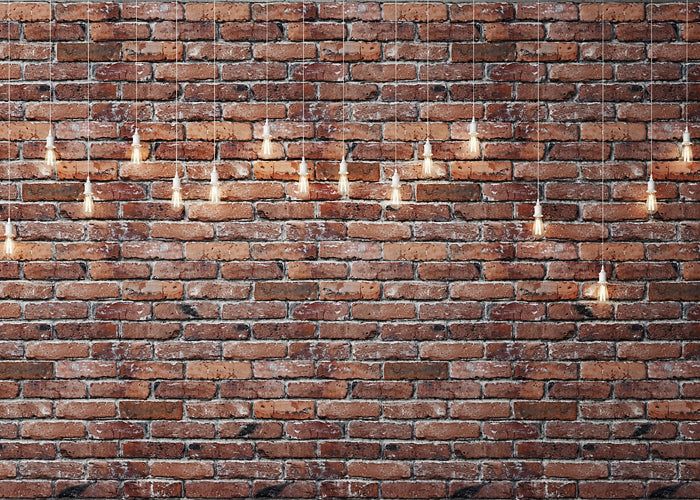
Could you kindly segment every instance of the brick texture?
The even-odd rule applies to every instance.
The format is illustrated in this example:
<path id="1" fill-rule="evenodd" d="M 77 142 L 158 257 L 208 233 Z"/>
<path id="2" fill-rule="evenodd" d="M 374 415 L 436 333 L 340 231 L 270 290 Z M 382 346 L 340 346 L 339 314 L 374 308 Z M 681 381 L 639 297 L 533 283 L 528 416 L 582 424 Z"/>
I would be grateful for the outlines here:
<path id="1" fill-rule="evenodd" d="M 347 25 L 341 26 L 340 2 L 272 3 L 267 24 L 264 4 L 219 2 L 216 20 L 210 3 L 141 1 L 137 15 L 134 2 L 92 3 L 92 67 L 86 68 L 86 3 L 55 2 L 55 50 L 48 45 L 50 11 L 48 2 L 10 2 L 8 43 L 0 42 L 1 76 L 9 68 L 12 103 L 0 106 L 2 142 L 9 133 L 12 183 L 0 186 L 14 201 L 19 260 L 0 263 L 0 497 L 178 498 L 700 498 L 700 167 L 677 162 L 687 76 L 691 135 L 700 138 L 700 4 L 692 1 L 688 31 L 683 2 L 654 5 L 656 44 L 648 45 L 648 4 L 543 2 L 540 25 L 532 2 L 477 3 L 475 33 L 470 3 L 430 4 L 430 50 L 426 52 L 425 3 L 347 2 Z M 601 306 L 590 301 L 598 270 L 600 221 L 600 16 L 606 46 L 607 251 L 613 303 Z M 93 221 L 83 218 L 79 202 L 84 178 L 88 113 L 92 118 L 92 177 L 98 201 Z M 275 158 L 257 159 L 265 110 L 265 31 L 270 38 L 269 95 Z M 51 92 L 60 164 L 57 177 L 41 173 Z M 176 134 L 182 139 L 184 214 L 168 205 Z M 529 235 L 539 157 L 547 239 L 538 242 Z M 643 202 L 653 133 L 659 213 L 648 221 Z M 313 199 L 296 200 L 293 180 L 305 136 Z M 465 146 L 472 113 L 472 68 L 484 158 L 469 158 Z M 425 118 L 429 112 L 437 176 L 419 178 Z M 150 162 L 137 169 L 125 161 L 136 115 Z M 384 203 L 397 151 L 406 204 L 396 211 Z M 343 148 L 348 150 L 352 200 L 338 201 L 334 185 Z M 206 204 L 209 168 L 217 158 L 225 204 Z M 655 54 L 654 125 L 649 124 L 649 53 Z M 348 76 L 346 109 L 340 103 L 342 73 Z M 92 103 L 85 102 L 87 71 L 93 75 Z M 393 92 L 399 94 L 399 128 L 394 127 Z M 537 115 L 542 119 L 542 144 L 535 143 Z M 537 36 L 544 37 L 539 68 L 535 52 Z M 173 97 L 178 94 L 181 121 L 176 127 Z M 180 17 L 180 41 L 173 41 L 175 16 Z M 542 104 L 535 102 L 537 78 L 542 80 Z M 301 124 L 303 89 L 309 123 Z M 179 87 L 174 80 L 175 59 L 181 60 Z M 218 37 L 217 64 L 212 64 L 214 32 Z M 53 85 L 48 84 L 49 58 L 54 57 Z M 398 56 L 398 85 L 394 84 L 393 56 Z M 344 67 L 341 52 L 344 33 L 348 38 Z M 213 117 L 222 118 L 215 143 Z M 308 83 L 301 83 L 303 55 Z M 140 79 L 138 108 L 134 78 Z"/>

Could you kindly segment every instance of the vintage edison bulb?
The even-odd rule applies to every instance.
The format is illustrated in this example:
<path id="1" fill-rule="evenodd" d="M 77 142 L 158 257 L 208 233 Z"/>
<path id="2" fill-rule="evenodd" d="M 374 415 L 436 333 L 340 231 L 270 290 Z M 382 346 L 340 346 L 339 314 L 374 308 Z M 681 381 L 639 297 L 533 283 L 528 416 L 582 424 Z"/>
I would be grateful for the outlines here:
<path id="1" fill-rule="evenodd" d="M 305 197 L 309 195 L 308 167 L 305 158 L 302 159 L 299 165 L 298 175 L 297 192 L 299 197 Z"/>
<path id="2" fill-rule="evenodd" d="M 94 196 L 91 181 L 89 176 L 88 176 L 84 185 L 83 198 L 83 211 L 86 216 L 92 216 L 94 212 Z"/>
<path id="3" fill-rule="evenodd" d="M 53 173 L 57 164 L 57 158 L 55 148 L 55 140 L 53 132 L 53 128 L 50 128 L 49 132 L 46 138 L 45 155 L 45 165 L 48 169 L 48 173 L 49 172 Z"/>
<path id="4" fill-rule="evenodd" d="M 14 230 L 10 219 L 8 219 L 5 224 L 5 234 L 4 251 L 6 257 L 12 257 L 15 251 Z"/>
<path id="5" fill-rule="evenodd" d="M 339 193 L 342 198 L 348 198 L 349 194 L 348 166 L 345 157 L 343 157 L 339 165 L 338 190 Z"/>
<path id="6" fill-rule="evenodd" d="M 470 154 L 475 155 L 480 154 L 480 142 L 478 137 L 477 126 L 475 119 L 476 118 L 472 118 L 469 128 L 469 143 L 468 150 Z"/>
<path id="7" fill-rule="evenodd" d="M 607 280 L 607 275 L 605 270 L 602 266 L 599 275 L 597 294 L 597 301 L 601 303 L 606 303 L 609 299 Z"/>
<path id="8" fill-rule="evenodd" d="M 692 141 L 691 143 L 690 134 L 688 128 L 686 128 L 683 134 L 683 139 L 681 145 L 681 160 L 685 162 L 692 162 L 693 160 Z"/>
<path id="9" fill-rule="evenodd" d="M 397 170 L 395 170 L 392 176 L 391 187 L 390 199 L 390 203 L 393 208 L 399 208 L 401 204 L 402 200 L 401 201 L 400 181 L 399 174 Z"/>
<path id="10" fill-rule="evenodd" d="M 261 149 L 261 153 L 260 153 L 263 158 L 270 158 L 272 155 L 272 144 L 269 121 L 266 118 L 263 128 L 263 139 Z"/>
<path id="11" fill-rule="evenodd" d="M 653 178 L 651 175 L 647 184 L 647 192 L 646 207 L 647 211 L 650 215 L 655 214 L 658 208 L 657 203 L 655 183 Z"/>
<path id="12" fill-rule="evenodd" d="M 433 168 L 432 147 L 429 141 L 430 140 L 426 140 L 423 150 L 423 157 L 424 155 L 423 164 L 423 176 L 432 176 L 433 172 Z"/>
<path id="13" fill-rule="evenodd" d="M 210 182 L 209 201 L 212 203 L 220 203 L 221 199 L 221 192 L 220 183 L 217 170 L 215 166 L 212 169 L 210 176 Z"/>
<path id="14" fill-rule="evenodd" d="M 183 203 L 181 183 L 179 175 L 177 168 L 175 174 L 172 180 L 172 184 L 171 205 L 174 209 L 180 209 L 183 207 Z"/>
<path id="15" fill-rule="evenodd" d="M 534 208 L 534 218 L 532 232 L 534 237 L 542 237 L 544 234 L 544 225 L 543 220 L 542 207 L 539 199 L 538 199 Z"/>
<path id="16" fill-rule="evenodd" d="M 137 129 L 132 136 L 131 155 L 131 163 L 138 165 L 142 163 L 142 158 L 140 136 Z"/>

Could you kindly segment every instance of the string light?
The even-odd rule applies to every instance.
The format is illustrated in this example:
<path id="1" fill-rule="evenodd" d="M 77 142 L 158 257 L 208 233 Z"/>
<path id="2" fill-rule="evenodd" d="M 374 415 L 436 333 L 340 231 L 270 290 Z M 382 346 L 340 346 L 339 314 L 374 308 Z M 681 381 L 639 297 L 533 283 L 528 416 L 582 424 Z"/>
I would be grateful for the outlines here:
<path id="1" fill-rule="evenodd" d="M 604 15 L 605 9 L 601 7 L 601 107 L 601 232 L 600 259 L 601 267 L 597 287 L 596 296 L 598 303 L 606 303 L 609 299 L 607 276 L 604 266 L 605 234 L 605 162 L 606 158 L 605 153 L 605 28 Z"/>
<path id="2" fill-rule="evenodd" d="M 11 175 L 10 170 L 11 156 L 11 146 L 10 148 L 11 134 L 10 127 L 7 125 L 7 166 L 6 170 L 7 178 L 7 220 L 5 224 L 5 231 L 4 252 L 6 258 L 13 258 L 15 251 L 15 244 L 14 240 L 15 234 L 13 225 L 11 219 L 12 200 L 11 195 Z M 7 68 L 7 120 L 9 124 L 11 116 L 11 66 L 8 60 Z M 9 49 L 11 37 L 10 12 L 10 0 L 7 0 L 6 9 L 7 23 L 6 21 L 8 52 L 8 58 L 9 60 Z"/>
<path id="3" fill-rule="evenodd" d="M 271 136 L 271 131 L 269 121 L 269 37 L 269 0 L 266 0 L 265 5 L 266 26 L 265 29 L 265 73 L 266 77 L 265 86 L 265 120 L 263 128 L 263 140 L 262 142 L 260 156 L 267 159 L 273 156 L 273 148 Z M 302 46 L 302 52 L 304 49 Z"/>
<path id="4" fill-rule="evenodd" d="M 94 211 L 94 195 L 90 177 L 91 167 L 91 70 L 90 66 L 91 60 L 90 56 L 91 44 L 91 1 L 87 0 L 87 26 L 86 30 L 87 54 L 87 70 L 88 74 L 87 89 L 88 112 L 87 121 L 87 175 L 83 192 L 83 211 L 85 216 L 89 217 L 93 215 Z"/>
<path id="5" fill-rule="evenodd" d="M 429 9 L 429 0 L 426 0 L 426 74 L 425 81 L 426 103 L 426 140 L 423 149 L 423 175 L 429 177 L 433 175 L 433 168 L 432 147 L 430 143 L 430 120 L 429 97 L 429 69 L 430 59 L 429 55 L 430 43 L 430 32 Z M 395 51 L 398 51 L 398 47 L 396 47 Z M 398 18 L 398 12 L 396 14 Z"/>
<path id="6" fill-rule="evenodd" d="M 50 175 L 55 173 L 57 165 L 57 157 L 55 149 L 55 139 L 53 127 L 52 113 L 53 103 L 52 79 L 53 65 L 53 0 L 50 0 L 49 5 L 50 10 L 49 29 L 49 47 L 50 51 L 49 56 L 49 130 L 46 138 L 44 163 L 46 170 L 46 174 Z"/>
<path id="7" fill-rule="evenodd" d="M 304 198 L 308 197 L 309 193 L 308 168 L 305 157 L 305 139 L 306 131 L 305 108 L 305 87 L 306 83 L 305 74 L 306 65 L 305 52 L 305 17 L 306 13 L 305 6 L 305 2 L 302 2 L 302 157 L 300 162 L 298 171 L 297 194 L 299 197 Z"/>
<path id="8" fill-rule="evenodd" d="M 476 85 L 475 56 L 476 35 L 477 29 L 475 18 L 475 1 L 472 0 L 472 38 L 472 118 L 469 127 L 468 136 L 469 134 L 468 151 L 471 156 L 478 156 L 480 153 L 480 141 L 478 135 L 476 119 L 476 107 L 475 103 Z"/>
<path id="9" fill-rule="evenodd" d="M 174 209 L 178 210 L 182 209 L 184 205 L 182 195 L 182 191 L 181 182 L 179 174 L 179 88 L 179 57 L 176 50 L 175 66 L 175 131 L 175 172 L 172 181 L 171 205 Z M 175 41 L 176 47 L 179 42 L 179 2 L 175 1 Z"/>
<path id="10" fill-rule="evenodd" d="M 338 177 L 338 191 L 342 199 L 347 199 L 349 195 L 348 167 L 346 159 L 345 126 L 346 128 L 346 106 L 345 83 L 345 53 L 346 49 L 345 42 L 345 0 L 342 0 L 341 6 L 342 14 L 342 27 L 343 31 L 342 50 L 342 100 L 342 131 L 343 155 L 339 164 Z"/>
<path id="11" fill-rule="evenodd" d="M 209 202 L 213 203 L 220 203 L 221 199 L 221 191 L 219 178 L 216 164 L 217 160 L 218 124 L 218 108 L 217 81 L 215 81 L 213 88 L 214 114 L 213 134 L 214 138 L 214 160 L 210 176 Z M 217 56 L 217 32 L 216 28 L 217 16 L 217 2 L 214 0 L 213 5 L 214 32 L 213 47 L 213 60 L 215 76 L 218 75 Z"/>
<path id="12" fill-rule="evenodd" d="M 139 95 L 138 91 L 139 87 L 138 62 L 139 47 L 138 46 L 138 13 L 139 7 L 138 0 L 135 0 L 135 20 L 134 24 L 135 38 L 135 62 L 134 66 L 135 82 L 135 123 L 134 132 L 132 138 L 130 162 L 135 165 L 139 165 L 143 162 L 141 147 L 140 137 L 138 129 L 139 109 Z"/>
<path id="13" fill-rule="evenodd" d="M 390 204 L 394 209 L 398 209 L 401 205 L 400 180 L 397 165 L 398 161 L 398 75 L 398 5 L 397 0 L 394 0 L 394 12 L 395 16 L 394 23 L 395 44 L 394 73 L 394 79 L 395 83 L 394 90 L 394 131 L 395 135 L 394 142 L 394 156 L 395 168 L 392 176 L 390 190 Z"/>
<path id="14" fill-rule="evenodd" d="M 646 208 L 649 215 L 653 215 L 657 210 L 657 204 L 655 183 L 653 179 L 654 161 L 654 88 L 653 84 L 654 80 L 653 52 L 654 35 L 653 20 L 653 9 L 654 7 L 653 0 L 650 0 L 649 18 L 650 32 L 650 44 L 649 57 L 650 77 L 649 87 L 650 101 L 650 126 L 649 130 L 650 144 L 650 160 L 649 175 L 646 192 L 647 196 L 646 203 Z"/>
<path id="15" fill-rule="evenodd" d="M 545 228 L 544 228 L 542 207 L 540 201 L 540 167 L 541 159 L 538 151 L 536 168 L 537 186 L 537 200 L 534 209 L 534 219 L 532 229 L 533 236 L 540 238 L 544 236 Z M 536 87 L 537 97 L 537 106 L 536 110 L 537 120 L 537 144 L 539 149 L 541 142 L 540 132 L 541 130 L 540 111 L 540 86 L 541 78 L 538 76 Z M 538 31 L 536 48 L 537 52 L 537 67 L 539 73 L 540 63 L 540 37 L 539 30 L 541 25 L 540 12 L 540 2 L 538 0 L 536 5 L 537 9 L 537 27 Z"/>
<path id="16" fill-rule="evenodd" d="M 685 65 L 686 71 L 685 94 L 685 129 L 683 133 L 682 140 L 680 147 L 680 155 L 682 161 L 688 163 L 693 161 L 692 143 L 688 126 L 689 124 L 689 45 L 690 39 L 689 10 L 689 1 L 686 0 L 685 11 L 686 15 L 685 40 Z"/>

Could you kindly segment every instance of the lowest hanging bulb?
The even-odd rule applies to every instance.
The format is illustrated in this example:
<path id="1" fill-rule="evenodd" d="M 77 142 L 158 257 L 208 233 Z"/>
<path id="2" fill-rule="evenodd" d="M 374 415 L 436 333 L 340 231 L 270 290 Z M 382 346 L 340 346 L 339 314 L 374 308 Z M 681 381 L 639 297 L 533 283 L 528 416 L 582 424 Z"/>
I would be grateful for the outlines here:
<path id="1" fill-rule="evenodd" d="M 690 136 L 687 126 L 683 133 L 682 141 L 681 146 L 681 160 L 685 162 L 692 162 L 693 160 L 692 142 Z"/>
<path id="2" fill-rule="evenodd" d="M 94 196 L 91 182 L 89 174 L 84 185 L 83 198 L 83 209 L 84 215 L 88 216 L 92 216 L 94 212 Z"/>
<path id="3" fill-rule="evenodd" d="M 398 170 L 395 169 L 393 174 L 391 183 L 390 204 L 393 208 L 399 208 L 401 204 L 400 178 L 399 175 Z"/>
<path id="4" fill-rule="evenodd" d="M 609 298 L 607 279 L 607 275 L 605 270 L 603 266 L 601 266 L 601 271 L 600 269 L 599 276 L 597 294 L 597 301 L 600 303 L 604 303 L 608 302 Z"/>
<path id="5" fill-rule="evenodd" d="M 210 182 L 209 201 L 212 203 L 220 203 L 221 199 L 221 194 L 220 183 L 217 170 L 215 166 L 212 169 L 210 176 Z"/>
<path id="6" fill-rule="evenodd" d="M 140 165 L 142 162 L 141 145 L 140 136 L 136 128 L 132 137 L 131 154 L 131 163 L 133 164 Z"/>
<path id="7" fill-rule="evenodd" d="M 541 204 L 539 199 L 538 199 L 534 208 L 534 219 L 533 223 L 532 232 L 533 236 L 540 238 L 544 235 L 544 228 L 542 208 Z"/>
<path id="8" fill-rule="evenodd" d="M 299 165 L 298 175 L 297 192 L 298 196 L 303 197 L 308 196 L 309 192 L 308 167 L 305 158 L 302 159 Z"/>
<path id="9" fill-rule="evenodd" d="M 350 189 L 348 177 L 348 166 L 345 157 L 343 157 L 339 165 L 338 190 L 339 194 L 344 199 L 349 197 L 349 189 Z"/>
<path id="10" fill-rule="evenodd" d="M 181 183 L 178 170 L 176 167 L 176 171 L 172 180 L 171 206 L 175 209 L 179 210 L 183 207 L 183 203 Z"/>
<path id="11" fill-rule="evenodd" d="M 270 158 L 273 153 L 272 148 L 272 144 L 269 121 L 266 118 L 263 128 L 263 139 L 261 149 L 261 153 L 260 153 L 263 158 Z"/>
<path id="12" fill-rule="evenodd" d="M 433 172 L 433 168 L 432 147 L 430 141 L 426 140 L 424 145 L 423 152 L 424 159 L 423 160 L 423 176 L 432 176 Z"/>
<path id="13" fill-rule="evenodd" d="M 650 175 L 647 185 L 646 194 L 647 192 L 646 207 L 647 211 L 650 215 L 655 214 L 658 208 L 657 205 L 656 191 L 655 182 L 652 176 Z"/>
<path id="14" fill-rule="evenodd" d="M 13 226 L 10 219 L 9 220 L 9 216 L 5 224 L 5 231 L 4 252 L 6 257 L 13 257 L 15 249 L 14 230 Z"/>
<path id="15" fill-rule="evenodd" d="M 469 144 L 468 149 L 470 154 L 475 155 L 480 154 L 480 143 L 477 130 L 477 124 L 475 118 L 473 117 L 470 123 L 469 130 Z"/>
<path id="16" fill-rule="evenodd" d="M 55 168 L 57 164 L 57 159 L 55 149 L 55 139 L 53 131 L 53 127 L 51 127 L 46 138 L 45 153 L 45 166 L 49 168 L 49 172 L 54 172 Z"/>

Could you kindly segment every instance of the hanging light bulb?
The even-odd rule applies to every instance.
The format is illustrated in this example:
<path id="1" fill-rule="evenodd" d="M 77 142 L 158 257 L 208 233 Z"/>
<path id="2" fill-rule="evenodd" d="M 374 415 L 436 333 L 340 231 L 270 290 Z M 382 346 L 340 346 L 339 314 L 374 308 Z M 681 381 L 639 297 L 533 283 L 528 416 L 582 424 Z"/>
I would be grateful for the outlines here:
<path id="1" fill-rule="evenodd" d="M 51 127 L 46 138 L 45 153 L 45 166 L 49 168 L 49 172 L 54 172 L 57 163 L 57 159 L 55 149 L 55 139 L 53 131 L 53 127 Z"/>
<path id="2" fill-rule="evenodd" d="M 14 229 L 9 216 L 5 224 L 5 234 L 4 251 L 6 257 L 12 257 L 14 254 L 15 248 L 14 233 Z"/>
<path id="3" fill-rule="evenodd" d="M 687 126 L 683 133 L 683 137 L 681 145 L 681 160 L 685 162 L 692 162 L 693 160 L 692 142 L 690 136 Z"/>
<path id="4" fill-rule="evenodd" d="M 142 161 L 141 147 L 140 136 L 136 128 L 132 137 L 131 154 L 131 164 L 141 165 Z"/>
<path id="5" fill-rule="evenodd" d="M 83 211 L 86 216 L 92 216 L 94 212 L 94 196 L 91 182 L 89 174 L 84 185 L 83 198 Z"/>
<path id="6" fill-rule="evenodd" d="M 343 157 L 339 165 L 338 191 L 341 197 L 345 199 L 349 197 L 349 187 L 350 189 L 348 178 L 348 168 L 347 163 L 345 157 Z"/>
<path id="7" fill-rule="evenodd" d="M 650 175 L 647 185 L 647 192 L 646 207 L 647 211 L 650 215 L 656 213 L 657 209 L 657 203 L 655 182 L 652 176 Z"/>
<path id="8" fill-rule="evenodd" d="M 424 159 L 423 160 L 423 176 L 432 176 L 433 172 L 432 145 L 429 140 L 426 140 L 424 145 L 423 152 Z"/>
<path id="9" fill-rule="evenodd" d="M 475 118 L 472 118 L 469 128 L 469 153 L 473 155 L 477 155 L 480 151 L 480 142 L 478 137 L 477 126 Z"/>
<path id="10" fill-rule="evenodd" d="M 597 294 L 597 301 L 600 303 L 606 303 L 609 299 L 608 287 L 607 280 L 607 275 L 605 270 L 603 266 L 601 266 L 601 271 L 600 269 L 599 276 Z"/>
<path id="11" fill-rule="evenodd" d="M 300 197 L 304 197 L 308 196 L 309 192 L 308 171 L 308 167 L 305 158 L 302 159 L 299 165 L 298 176 L 297 192 Z"/>
<path id="12" fill-rule="evenodd" d="M 220 183 L 217 170 L 215 166 L 212 169 L 210 177 L 210 184 L 209 201 L 212 203 L 220 203 L 221 197 Z"/>
<path id="13" fill-rule="evenodd" d="M 399 175 L 398 170 L 395 170 L 392 176 L 391 186 L 390 203 L 393 208 L 399 208 L 401 204 L 400 179 Z"/>
<path id="14" fill-rule="evenodd" d="M 183 200 L 181 190 L 181 183 L 177 167 L 175 174 L 172 180 L 172 187 L 171 204 L 174 209 L 181 209 L 183 206 Z"/>
<path id="15" fill-rule="evenodd" d="M 538 199 L 534 208 L 534 219 L 532 231 L 533 236 L 538 237 L 542 237 L 544 234 L 544 225 L 543 220 L 542 207 L 539 199 Z"/>
<path id="16" fill-rule="evenodd" d="M 272 144 L 270 128 L 269 122 L 266 118 L 263 128 L 263 139 L 261 149 L 261 153 L 260 153 L 263 158 L 270 158 L 273 153 L 272 148 Z"/>

